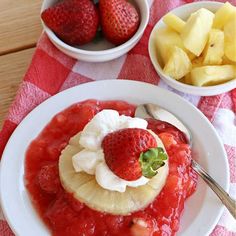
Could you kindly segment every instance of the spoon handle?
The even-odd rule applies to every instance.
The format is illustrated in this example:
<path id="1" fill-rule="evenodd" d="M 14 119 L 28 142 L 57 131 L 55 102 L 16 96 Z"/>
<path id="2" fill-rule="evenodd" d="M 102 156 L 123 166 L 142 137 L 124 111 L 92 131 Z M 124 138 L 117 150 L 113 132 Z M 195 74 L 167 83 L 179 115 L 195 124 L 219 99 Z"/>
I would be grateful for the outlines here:
<path id="1" fill-rule="evenodd" d="M 236 201 L 230 197 L 228 193 L 226 193 L 222 187 L 203 169 L 196 161 L 192 160 L 192 167 L 202 178 L 216 194 L 229 211 L 236 220 Z"/>

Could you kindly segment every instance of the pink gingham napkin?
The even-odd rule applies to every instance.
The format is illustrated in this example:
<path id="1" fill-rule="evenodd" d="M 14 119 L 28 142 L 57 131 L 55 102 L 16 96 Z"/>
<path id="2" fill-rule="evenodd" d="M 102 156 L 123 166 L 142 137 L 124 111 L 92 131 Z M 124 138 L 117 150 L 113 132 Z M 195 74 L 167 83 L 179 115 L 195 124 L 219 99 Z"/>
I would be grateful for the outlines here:
<path id="1" fill-rule="evenodd" d="M 151 11 L 149 23 L 142 38 L 135 48 L 134 48 L 127 54 L 113 61 L 102 63 L 87 63 L 73 59 L 65 55 L 54 47 L 45 34 L 42 35 L 39 41 L 30 66 L 25 76 L 14 101 L 10 109 L 0 134 L 0 156 L 11 134 L 24 117 L 34 108 L 46 99 L 57 93 L 73 86 L 88 82 L 97 80 L 120 79 L 124 79 L 142 81 L 170 90 L 180 95 L 200 109 L 211 122 L 219 134 L 221 138 L 228 155 L 228 160 L 230 168 L 230 194 L 236 198 L 236 129 L 235 122 L 236 118 L 235 114 L 236 110 L 236 89 L 220 95 L 209 97 L 194 96 L 179 92 L 169 87 L 159 78 L 152 65 L 148 55 L 148 38 L 153 27 L 160 17 L 172 9 L 186 3 L 193 2 L 189 0 L 149 0 L 149 3 Z M 212 236 L 236 236 L 236 222 L 226 209 L 211 235 Z M 8 236 L 13 235 L 0 209 L 0 236 Z M 236 0 L 230 0 L 232 4 L 236 5 Z"/>

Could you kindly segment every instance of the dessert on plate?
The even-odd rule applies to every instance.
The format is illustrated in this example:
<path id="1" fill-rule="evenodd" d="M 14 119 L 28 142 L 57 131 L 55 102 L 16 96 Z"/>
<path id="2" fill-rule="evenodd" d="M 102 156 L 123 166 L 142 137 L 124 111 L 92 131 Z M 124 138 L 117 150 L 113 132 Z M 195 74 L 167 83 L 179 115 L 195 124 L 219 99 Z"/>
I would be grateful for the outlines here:
<path id="1" fill-rule="evenodd" d="M 33 205 L 53 235 L 126 235 L 131 236 L 174 235 L 178 231 L 185 200 L 194 193 L 197 183 L 197 176 L 190 167 L 191 159 L 191 150 L 183 133 L 171 124 L 159 120 L 134 118 L 135 105 L 122 101 L 109 101 L 87 100 L 73 105 L 55 116 L 36 139 L 32 141 L 26 153 L 25 168 L 25 174 L 26 186 L 30 195 Z"/>

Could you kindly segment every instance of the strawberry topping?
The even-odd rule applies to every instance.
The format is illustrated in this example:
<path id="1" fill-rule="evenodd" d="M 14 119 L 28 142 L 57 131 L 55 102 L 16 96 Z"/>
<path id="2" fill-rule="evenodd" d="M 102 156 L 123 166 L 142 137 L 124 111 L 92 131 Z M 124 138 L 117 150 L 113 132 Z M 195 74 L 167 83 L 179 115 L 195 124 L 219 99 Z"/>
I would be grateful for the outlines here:
<path id="1" fill-rule="evenodd" d="M 172 134 L 176 137 L 174 138 L 179 140 L 176 141 L 183 143 L 188 144 L 188 140 L 185 134 L 176 127 L 173 125 L 167 122 L 151 118 L 146 119 L 148 122 L 148 129 L 150 129 L 154 132 L 159 135 L 160 133 L 164 132 Z"/>
<path id="2" fill-rule="evenodd" d="M 52 194 L 57 193 L 60 187 L 60 181 L 58 172 L 58 168 L 57 164 L 53 163 L 52 164 L 48 164 L 43 166 L 39 172 L 38 177 L 39 184 L 42 190 L 43 190 L 48 193 Z"/>

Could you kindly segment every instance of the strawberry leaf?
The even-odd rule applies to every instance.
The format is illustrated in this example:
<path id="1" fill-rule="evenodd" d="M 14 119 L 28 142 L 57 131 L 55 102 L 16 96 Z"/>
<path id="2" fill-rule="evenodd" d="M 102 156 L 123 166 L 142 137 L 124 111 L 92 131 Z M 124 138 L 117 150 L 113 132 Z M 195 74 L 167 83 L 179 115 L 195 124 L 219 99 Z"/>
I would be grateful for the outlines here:
<path id="1" fill-rule="evenodd" d="M 163 161 L 167 160 L 167 154 L 165 153 L 163 148 L 159 147 L 155 148 L 152 148 L 145 152 L 141 153 L 139 160 L 140 165 L 142 170 L 142 175 L 148 178 L 151 178 L 155 176 L 158 172 L 157 170 L 161 167 L 165 165 L 165 162 Z"/>

